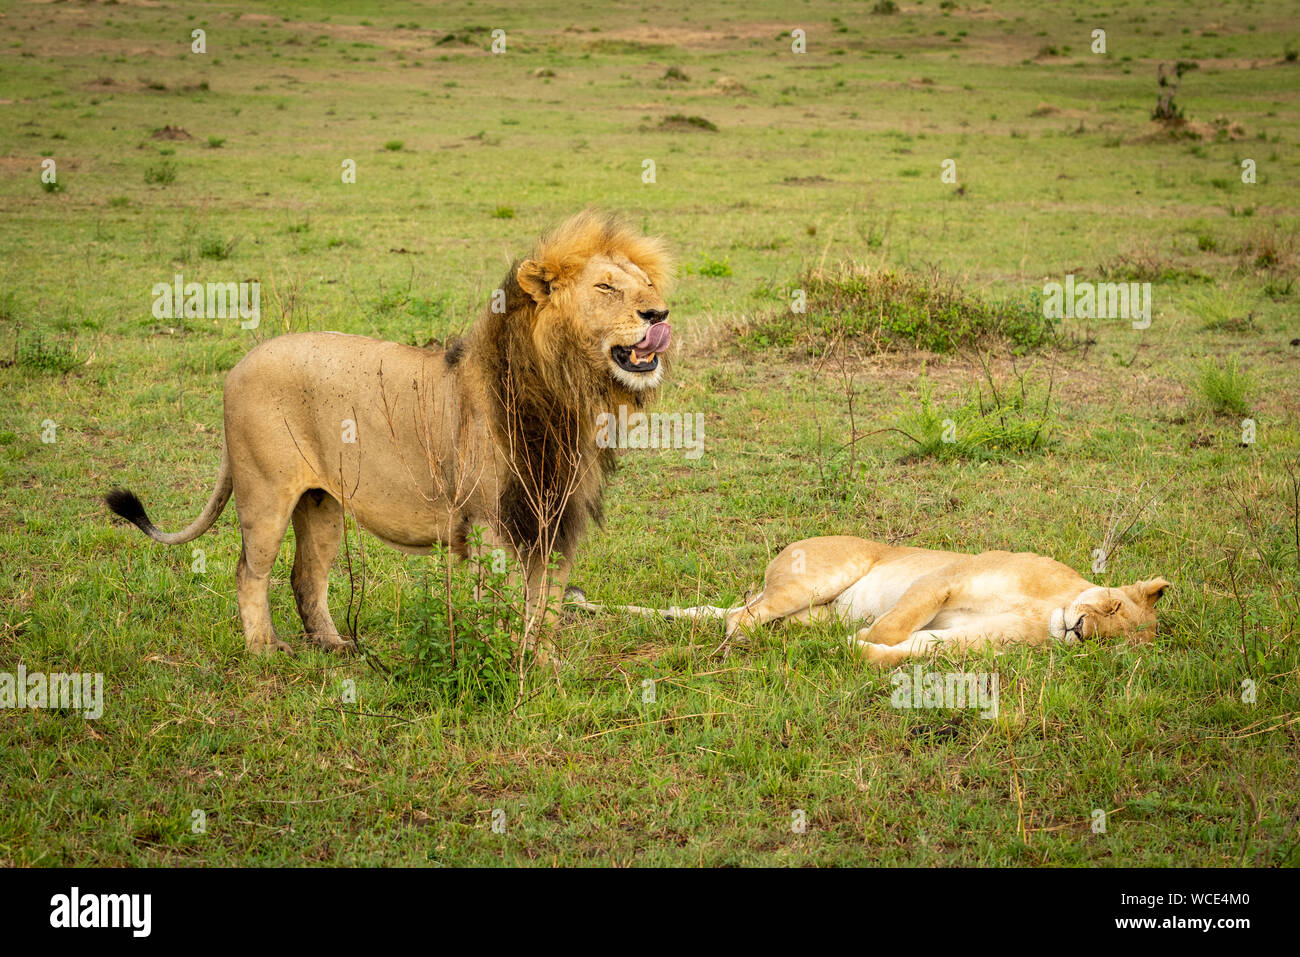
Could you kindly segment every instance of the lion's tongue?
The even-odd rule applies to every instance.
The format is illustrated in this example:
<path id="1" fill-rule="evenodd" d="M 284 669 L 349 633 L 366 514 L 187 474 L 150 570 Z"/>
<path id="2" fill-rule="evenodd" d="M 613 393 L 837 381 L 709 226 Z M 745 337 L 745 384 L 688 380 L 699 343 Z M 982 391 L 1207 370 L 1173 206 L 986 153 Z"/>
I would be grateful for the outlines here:
<path id="1" fill-rule="evenodd" d="M 644 338 L 631 348 L 641 354 L 657 353 L 665 351 L 669 343 L 671 331 L 669 324 L 665 321 L 651 325 Z"/>

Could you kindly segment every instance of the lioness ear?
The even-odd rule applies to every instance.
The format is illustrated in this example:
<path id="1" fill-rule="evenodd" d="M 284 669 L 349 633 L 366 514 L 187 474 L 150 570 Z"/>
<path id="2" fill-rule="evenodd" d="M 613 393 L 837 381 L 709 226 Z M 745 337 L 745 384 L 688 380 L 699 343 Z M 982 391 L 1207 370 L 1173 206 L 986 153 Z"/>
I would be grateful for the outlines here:
<path id="1" fill-rule="evenodd" d="M 1141 582 L 1136 586 L 1148 604 L 1153 606 L 1163 595 L 1166 590 L 1171 587 L 1171 583 L 1160 577 Z"/>
<path id="2" fill-rule="evenodd" d="M 1133 585 L 1125 586 L 1124 591 L 1138 604 L 1152 609 L 1155 604 L 1162 596 L 1166 589 L 1172 586 L 1167 580 L 1158 577 L 1153 579 L 1141 581 Z"/>
<path id="3" fill-rule="evenodd" d="M 543 264 L 533 260 L 526 260 L 517 268 L 516 279 L 519 285 L 533 300 L 539 304 L 543 303 L 550 295 L 552 282 L 557 278 L 554 273 Z"/>

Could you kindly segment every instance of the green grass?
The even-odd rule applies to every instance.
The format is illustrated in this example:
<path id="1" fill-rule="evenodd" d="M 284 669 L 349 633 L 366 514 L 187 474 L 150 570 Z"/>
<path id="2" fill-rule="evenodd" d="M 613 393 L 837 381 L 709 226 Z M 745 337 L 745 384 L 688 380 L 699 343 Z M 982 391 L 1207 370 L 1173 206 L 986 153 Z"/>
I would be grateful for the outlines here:
<path id="1" fill-rule="evenodd" d="M 1230 1 L 1203 31 L 1181 3 L 1120 0 L 1106 15 L 1112 53 L 1088 53 L 1088 24 L 1021 0 L 968 16 L 965 7 L 902 3 L 894 14 L 807 5 L 691 3 L 640 12 L 540 3 L 502 13 L 508 52 L 489 54 L 496 15 L 462 3 L 382 12 L 311 0 L 242 16 L 202 2 L 184 14 L 209 25 L 209 55 L 194 55 L 172 8 L 134 4 L 11 5 L 0 60 L 6 139 L 0 159 L 0 669 L 100 671 L 107 681 L 104 717 L 0 709 L 0 865 L 546 864 L 1294 865 L 1300 555 L 1291 472 L 1300 458 L 1294 288 L 1300 185 L 1294 13 Z M 1109 586 L 1161 574 L 1172 582 L 1153 645 L 1019 648 L 925 665 L 999 674 L 1002 714 L 891 708 L 889 678 L 848 655 L 840 627 L 772 627 L 723 647 L 713 626 L 611 617 L 565 619 L 553 637 L 565 664 L 506 681 L 491 621 L 480 620 L 481 656 L 454 666 L 428 583 L 444 581 L 438 560 L 402 556 L 365 536 L 366 599 L 353 612 L 371 658 L 246 658 L 233 592 L 239 541 L 233 507 L 193 546 L 164 549 L 109 518 L 98 496 L 118 482 L 137 489 L 160 526 L 174 530 L 197 515 L 218 467 L 223 373 L 256 341 L 289 331 L 335 329 L 420 344 L 461 332 L 542 229 L 595 202 L 668 239 L 684 268 L 670 299 L 676 351 L 658 409 L 705 414 L 705 455 L 628 450 L 572 576 L 594 602 L 728 603 L 758 587 L 765 562 L 794 538 L 840 532 L 929 548 L 1038 550 Z M 1042 320 L 1042 287 L 1067 277 L 1153 282 L 1153 322 Z M 998 442 L 924 455 L 888 429 L 905 409 L 987 423 L 990 382 L 1011 383 L 1023 371 L 1028 402 L 1008 391 Z M 151 289 L 180 273 L 187 282 L 261 282 L 263 321 L 154 318 Z M 1150 121 L 1158 63 L 1197 61 L 1176 94 L 1186 124 L 1173 133 Z M 1089 570 L 1123 503 L 1159 496 L 1098 574 Z M 1226 381 L 1207 395 L 1249 403 L 1253 440 L 1201 396 L 1204 357 Z M 289 585 L 290 532 L 271 592 L 278 627 L 301 648 Z M 64 191 L 41 190 L 40 158 L 55 157 Z M 343 622 L 350 581 L 340 560 L 331 597 Z M 1241 159 L 1257 161 L 1258 183 L 1241 183 Z M 796 25 L 807 32 L 807 53 L 790 52 Z M 1090 831 L 1093 809 L 1107 811 L 1106 833 Z"/>

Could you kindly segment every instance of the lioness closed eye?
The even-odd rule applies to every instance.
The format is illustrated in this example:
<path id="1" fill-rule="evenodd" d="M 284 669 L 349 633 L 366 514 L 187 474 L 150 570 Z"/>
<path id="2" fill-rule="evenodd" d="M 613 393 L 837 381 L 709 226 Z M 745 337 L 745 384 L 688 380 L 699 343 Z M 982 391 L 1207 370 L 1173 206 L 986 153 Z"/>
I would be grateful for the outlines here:
<path id="1" fill-rule="evenodd" d="M 1064 564 L 1036 554 L 993 551 L 972 555 L 910 547 L 894 547 L 847 535 L 806 539 L 788 546 L 767 565 L 763 590 L 745 605 L 730 609 L 708 606 L 660 610 L 620 605 L 620 610 L 647 615 L 726 618 L 725 634 L 784 618 L 804 623 L 833 618 L 844 622 L 874 619 L 872 624 L 849 635 L 848 642 L 871 662 L 887 666 L 934 650 L 976 648 L 988 643 L 1042 643 L 1050 637 L 1068 641 L 1115 638 L 1149 642 L 1155 633 L 1155 604 L 1171 584 L 1161 577 L 1114 589 L 1093 585 Z M 577 607 L 600 611 L 575 589 L 569 593 Z"/>
<path id="2" fill-rule="evenodd" d="M 327 609 L 328 572 L 341 543 L 345 505 L 359 524 L 395 548 L 420 553 L 439 541 L 466 557 L 473 527 L 483 528 L 483 551 L 503 550 L 523 567 L 530 623 L 546 609 L 541 587 L 550 553 L 561 555 L 560 570 L 549 577 L 548 594 L 562 589 L 580 537 L 589 521 L 600 516 L 601 491 L 615 454 L 595 441 L 598 415 L 642 407 L 661 383 L 670 335 L 663 292 L 671 271 L 664 246 L 609 217 L 586 210 L 541 239 L 530 258 L 512 265 L 496 295 L 464 339 L 445 350 L 419 348 L 340 333 L 295 334 L 269 340 L 250 351 L 228 374 L 225 385 L 223 450 L 215 489 L 199 517 L 181 532 L 165 533 L 155 528 L 135 494 L 116 488 L 105 497 L 110 508 L 160 543 L 185 544 L 207 531 L 234 493 L 243 543 L 237 570 L 238 603 L 249 651 L 290 650 L 273 629 L 268 593 L 271 570 L 290 520 L 297 547 L 290 578 L 306 635 L 327 649 L 348 649 Z"/>

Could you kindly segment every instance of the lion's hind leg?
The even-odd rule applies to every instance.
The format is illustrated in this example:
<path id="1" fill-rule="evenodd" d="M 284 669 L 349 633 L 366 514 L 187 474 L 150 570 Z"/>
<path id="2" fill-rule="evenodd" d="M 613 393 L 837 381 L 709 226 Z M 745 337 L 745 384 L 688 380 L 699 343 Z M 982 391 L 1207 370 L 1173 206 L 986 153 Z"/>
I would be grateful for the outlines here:
<path id="1" fill-rule="evenodd" d="M 237 478 L 235 492 L 242 539 L 242 548 L 236 571 L 237 602 L 245 634 L 246 649 L 253 653 L 272 651 L 292 652 L 290 646 L 279 638 L 274 629 L 269 599 L 271 573 L 294 508 L 295 498 L 285 493 L 266 494 L 264 490 L 252 489 L 241 496 L 241 488 Z M 252 493 L 263 490 L 261 497 Z"/>
<path id="2" fill-rule="evenodd" d="M 300 498 L 292 514 L 292 520 L 295 536 L 295 554 L 291 577 L 291 582 L 296 604 L 308 638 L 326 650 L 335 651 L 355 650 L 355 643 L 341 637 L 331 617 L 328 605 L 328 590 L 330 569 L 337 555 L 344 530 L 343 510 L 337 499 L 320 489 L 310 489 Z"/>

